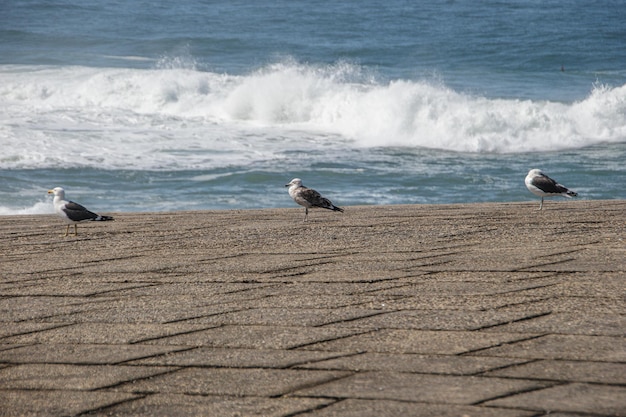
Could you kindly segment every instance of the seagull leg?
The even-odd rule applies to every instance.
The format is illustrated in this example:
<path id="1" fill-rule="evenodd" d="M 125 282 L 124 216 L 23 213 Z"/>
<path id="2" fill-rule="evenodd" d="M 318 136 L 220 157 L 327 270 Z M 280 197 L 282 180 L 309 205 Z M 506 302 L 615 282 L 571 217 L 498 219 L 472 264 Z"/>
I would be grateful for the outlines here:
<path id="1" fill-rule="evenodd" d="M 540 209 L 538 210 L 542 210 L 543 202 L 544 202 L 544 198 L 543 197 L 541 198 Z"/>
<path id="2" fill-rule="evenodd" d="M 74 224 L 74 235 L 77 236 L 77 224 Z"/>
<path id="3" fill-rule="evenodd" d="M 69 234 L 69 230 L 70 226 L 68 223 L 66 230 L 66 232 L 64 236 L 67 237 Z"/>
<path id="4" fill-rule="evenodd" d="M 308 213 L 308 209 L 309 208 L 305 207 L 305 216 L 303 221 L 306 222 L 307 220 Z"/>

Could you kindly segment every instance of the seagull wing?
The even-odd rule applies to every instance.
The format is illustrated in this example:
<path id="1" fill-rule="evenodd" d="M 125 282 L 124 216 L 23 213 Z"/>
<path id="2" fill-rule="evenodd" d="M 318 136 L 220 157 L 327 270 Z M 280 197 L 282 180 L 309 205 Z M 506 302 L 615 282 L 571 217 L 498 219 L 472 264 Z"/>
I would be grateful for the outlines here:
<path id="1" fill-rule="evenodd" d="M 311 207 L 328 208 L 332 207 L 332 203 L 328 200 L 324 198 L 316 191 L 312 189 L 306 188 L 299 193 L 302 199 L 304 199 Z"/>
<path id="2" fill-rule="evenodd" d="M 334 205 L 331 201 L 326 198 L 322 197 L 317 191 L 310 189 L 306 189 L 301 192 L 301 196 L 306 200 L 310 207 L 315 207 L 327 209 L 335 211 L 343 212 L 343 209 Z"/>
<path id="3" fill-rule="evenodd" d="M 73 221 L 78 222 L 86 220 L 93 220 L 99 217 L 97 214 L 90 211 L 81 205 L 77 203 L 70 201 L 64 204 L 64 206 L 62 209 L 68 218 Z"/>
<path id="4" fill-rule="evenodd" d="M 565 193 L 569 190 L 551 178 L 545 175 L 540 175 L 532 178 L 532 185 L 533 185 L 542 191 L 546 193 L 555 194 L 560 194 Z"/>

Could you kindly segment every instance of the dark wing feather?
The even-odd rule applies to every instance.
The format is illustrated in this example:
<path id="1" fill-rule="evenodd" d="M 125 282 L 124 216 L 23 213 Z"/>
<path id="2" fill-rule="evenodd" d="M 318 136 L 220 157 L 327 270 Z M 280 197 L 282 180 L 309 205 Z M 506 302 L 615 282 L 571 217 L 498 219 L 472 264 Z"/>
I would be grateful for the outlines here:
<path id="1" fill-rule="evenodd" d="M 334 211 L 344 212 L 344 209 L 340 207 L 335 206 L 331 201 L 325 198 L 323 198 L 325 206 L 323 207 Z"/>
<path id="2" fill-rule="evenodd" d="M 329 200 L 325 198 L 322 197 L 320 203 L 319 207 L 330 209 L 331 209 L 334 207 L 333 203 Z"/>
<path id="3" fill-rule="evenodd" d="M 92 220 L 97 219 L 98 215 L 88 210 L 80 204 L 70 201 L 65 204 L 62 210 L 67 216 L 70 220 L 78 222 L 86 220 Z"/>
<path id="4" fill-rule="evenodd" d="M 556 181 L 549 177 L 544 175 L 540 175 L 533 178 L 532 183 L 534 186 L 546 193 L 559 194 L 564 193 L 568 191 L 568 189 L 561 185 L 556 182 Z"/>
<path id="5" fill-rule="evenodd" d="M 309 203 L 312 207 L 320 207 L 324 208 L 326 199 L 325 199 L 315 190 L 303 187 L 300 193 L 300 196 Z"/>
<path id="6" fill-rule="evenodd" d="M 313 207 L 323 208 L 335 211 L 339 211 L 343 212 L 343 209 L 337 207 L 328 199 L 323 197 L 315 190 L 307 188 L 301 191 L 301 196 Z"/>

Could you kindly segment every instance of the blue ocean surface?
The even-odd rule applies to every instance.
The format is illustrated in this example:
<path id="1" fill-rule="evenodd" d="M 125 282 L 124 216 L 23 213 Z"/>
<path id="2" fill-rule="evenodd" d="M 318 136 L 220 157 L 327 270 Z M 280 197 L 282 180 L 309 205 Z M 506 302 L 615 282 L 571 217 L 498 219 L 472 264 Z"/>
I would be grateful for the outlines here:
<path id="1" fill-rule="evenodd" d="M 62 0 L 13 0 L 0 2 L 0 215 L 51 213 L 52 203 L 45 191 L 56 186 L 65 187 L 67 196 L 98 212 L 295 207 L 283 186 L 296 176 L 340 205 L 530 201 L 536 198 L 524 187 L 524 177 L 530 168 L 539 168 L 579 194 L 579 199 L 626 199 L 626 6 L 623 0 L 588 1 L 488 0 L 411 1 L 193 0 L 181 2 Z"/>

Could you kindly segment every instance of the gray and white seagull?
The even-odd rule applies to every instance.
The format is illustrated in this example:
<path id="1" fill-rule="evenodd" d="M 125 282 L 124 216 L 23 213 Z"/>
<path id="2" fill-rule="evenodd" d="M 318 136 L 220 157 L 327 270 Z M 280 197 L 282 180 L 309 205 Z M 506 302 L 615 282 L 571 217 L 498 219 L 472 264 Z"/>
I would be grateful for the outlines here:
<path id="1" fill-rule="evenodd" d="M 70 225 L 74 224 L 74 235 L 77 236 L 77 223 L 84 221 L 106 221 L 115 220 L 110 216 L 99 215 L 90 211 L 81 205 L 74 202 L 65 200 L 65 190 L 61 187 L 57 187 L 48 191 L 48 194 L 54 194 L 53 204 L 56 213 L 68 223 L 65 235 L 68 237 Z"/>
<path id="2" fill-rule="evenodd" d="M 577 196 L 577 193 L 556 182 L 556 181 L 546 175 L 539 169 L 531 169 L 525 179 L 525 184 L 529 191 L 537 196 L 541 197 L 540 210 L 542 209 L 544 197 L 549 197 L 561 195 L 569 198 Z"/>
<path id="3" fill-rule="evenodd" d="M 302 180 L 298 178 L 294 178 L 287 184 L 284 186 L 289 187 L 288 191 L 293 200 L 298 204 L 305 207 L 305 214 L 304 221 L 307 221 L 308 211 L 309 208 L 322 208 L 334 211 L 344 212 L 344 209 L 336 206 L 329 200 L 321 196 L 321 194 L 314 190 L 306 187 L 302 185 Z"/>

